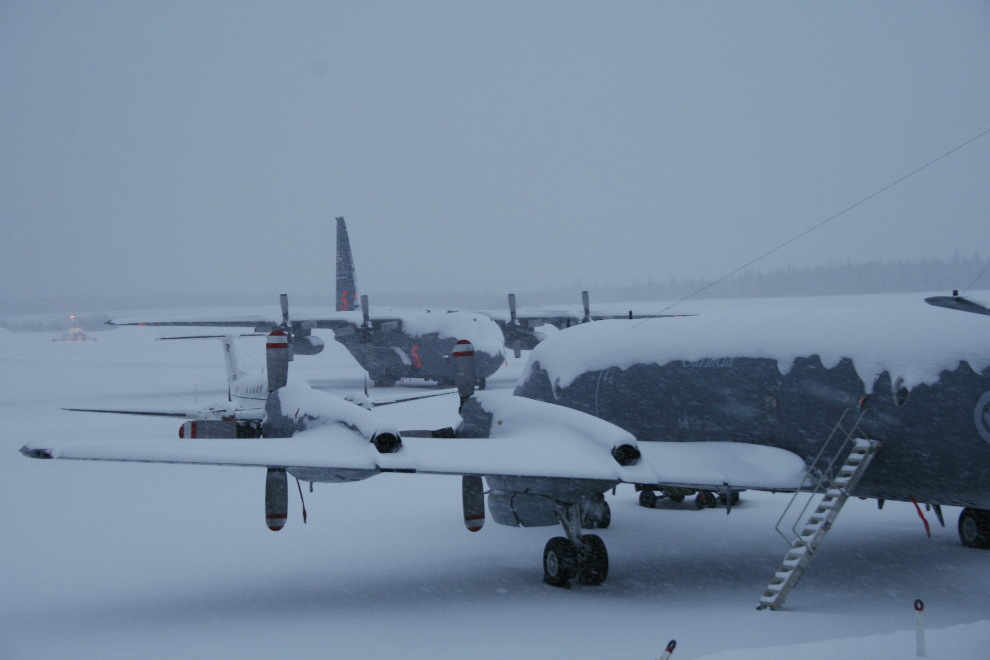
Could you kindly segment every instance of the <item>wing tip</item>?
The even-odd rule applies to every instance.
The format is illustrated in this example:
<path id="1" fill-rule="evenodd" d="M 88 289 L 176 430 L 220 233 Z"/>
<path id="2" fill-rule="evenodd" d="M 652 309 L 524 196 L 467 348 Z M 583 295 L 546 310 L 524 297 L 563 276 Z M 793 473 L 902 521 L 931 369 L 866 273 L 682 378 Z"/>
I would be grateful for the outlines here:
<path id="1" fill-rule="evenodd" d="M 54 458 L 51 449 L 45 449 L 31 448 L 26 445 L 19 449 L 21 454 L 29 458 L 42 459 L 50 459 Z"/>

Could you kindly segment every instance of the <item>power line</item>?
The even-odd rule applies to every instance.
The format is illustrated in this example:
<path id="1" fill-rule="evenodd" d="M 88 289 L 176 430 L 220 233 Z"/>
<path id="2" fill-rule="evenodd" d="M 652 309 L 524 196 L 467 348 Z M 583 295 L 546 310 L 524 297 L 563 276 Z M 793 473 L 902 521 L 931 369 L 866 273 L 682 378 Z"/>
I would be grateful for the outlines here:
<path id="1" fill-rule="evenodd" d="M 668 306 L 653 316 L 654 317 L 693 297 L 781 249 L 816 230 L 835 219 L 839 217 L 925 169 L 969 144 L 990 133 L 989 128 L 974 137 L 960 144 L 918 168 L 844 209 L 741 266 Z"/>

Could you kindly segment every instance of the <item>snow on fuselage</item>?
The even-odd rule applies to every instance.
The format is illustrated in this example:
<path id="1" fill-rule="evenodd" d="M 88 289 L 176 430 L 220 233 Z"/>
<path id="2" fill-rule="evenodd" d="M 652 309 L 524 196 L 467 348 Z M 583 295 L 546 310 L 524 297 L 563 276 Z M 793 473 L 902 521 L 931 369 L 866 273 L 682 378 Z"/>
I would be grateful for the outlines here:
<path id="1" fill-rule="evenodd" d="M 458 341 L 467 339 L 475 346 L 477 377 L 483 379 L 493 375 L 504 362 L 504 337 L 496 323 L 484 315 L 467 312 L 435 312 L 425 311 L 394 314 L 379 320 L 372 317 L 370 331 L 355 329 L 335 330 L 335 338 L 341 342 L 376 382 L 390 383 L 401 378 L 423 378 L 447 384 L 453 383 L 455 376 L 452 360 L 453 345 Z"/>
<path id="2" fill-rule="evenodd" d="M 923 304 L 922 295 L 821 298 L 818 305 L 757 301 L 748 309 L 710 309 L 697 316 L 639 321 L 602 321 L 569 328 L 536 347 L 514 393 L 587 412 L 629 431 L 640 441 L 731 441 L 780 447 L 812 461 L 844 411 L 862 404 L 869 409 L 861 425 L 872 439 L 882 440 L 884 446 L 856 490 L 862 496 L 990 508 L 990 347 L 985 343 L 990 327 L 981 316 L 956 314 Z"/>

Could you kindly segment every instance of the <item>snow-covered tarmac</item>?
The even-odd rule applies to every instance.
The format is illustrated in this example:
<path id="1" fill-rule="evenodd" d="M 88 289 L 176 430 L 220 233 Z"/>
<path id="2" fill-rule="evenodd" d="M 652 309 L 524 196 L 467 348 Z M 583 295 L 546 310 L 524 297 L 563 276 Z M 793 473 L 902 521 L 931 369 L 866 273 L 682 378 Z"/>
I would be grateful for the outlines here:
<path id="1" fill-rule="evenodd" d="M 755 611 L 756 602 L 787 549 L 772 527 L 789 498 L 748 492 L 728 517 L 723 509 L 696 511 L 691 503 L 643 510 L 630 486 L 611 496 L 612 526 L 599 532 L 609 548 L 610 572 L 605 585 L 568 591 L 542 584 L 541 549 L 558 528 L 513 529 L 489 523 L 476 535 L 464 530 L 459 478 L 388 474 L 355 484 L 317 485 L 312 495 L 304 488 L 310 521 L 304 526 L 296 494 L 287 527 L 276 535 L 263 524 L 264 471 L 251 469 L 27 460 L 16 451 L 28 439 L 98 437 L 145 439 L 176 437 L 180 420 L 64 412 L 62 406 L 148 408 L 196 406 L 226 399 L 226 384 L 218 341 L 153 342 L 153 331 L 142 328 L 92 334 L 97 343 L 54 344 L 49 335 L 0 333 L 0 417 L 3 421 L 0 466 L 3 540 L 0 544 L 0 658 L 270 658 L 276 656 L 352 658 L 657 658 L 669 639 L 678 639 L 674 658 L 913 658 L 914 598 L 925 600 L 929 658 L 986 658 L 990 642 L 990 552 L 962 548 L 955 529 L 958 509 L 946 508 L 945 530 L 930 513 L 931 540 L 911 504 L 851 500 L 782 612 Z M 324 389 L 344 394 L 362 388 L 363 372 L 327 332 L 327 348 L 320 356 L 296 358 L 291 372 Z M 377 412 L 404 428 L 433 428 L 456 423 L 455 396 L 379 408 Z M 509 392 L 524 362 L 510 359 L 507 367 L 488 382 Z M 261 339 L 244 338 L 242 348 L 260 362 L 264 357 Z M 378 390 L 371 395 L 390 396 L 399 390 Z"/>

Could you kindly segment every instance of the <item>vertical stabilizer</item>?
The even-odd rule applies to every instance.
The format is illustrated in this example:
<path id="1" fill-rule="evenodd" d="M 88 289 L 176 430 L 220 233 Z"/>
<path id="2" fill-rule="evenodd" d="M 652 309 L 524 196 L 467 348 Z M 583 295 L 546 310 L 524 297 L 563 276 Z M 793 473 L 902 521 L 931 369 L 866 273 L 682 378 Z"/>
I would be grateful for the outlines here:
<path id="1" fill-rule="evenodd" d="M 248 375 L 240 367 L 236 355 L 236 348 L 234 344 L 234 335 L 227 335 L 220 338 L 223 345 L 223 351 L 228 380 L 229 391 L 233 389 L 237 381 Z"/>
<path id="2" fill-rule="evenodd" d="M 337 217 L 336 268 L 336 311 L 355 311 L 359 309 L 353 260 L 344 217 Z"/>

